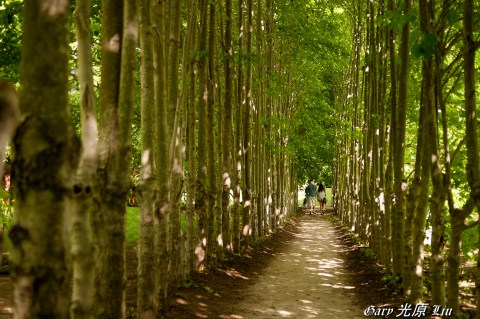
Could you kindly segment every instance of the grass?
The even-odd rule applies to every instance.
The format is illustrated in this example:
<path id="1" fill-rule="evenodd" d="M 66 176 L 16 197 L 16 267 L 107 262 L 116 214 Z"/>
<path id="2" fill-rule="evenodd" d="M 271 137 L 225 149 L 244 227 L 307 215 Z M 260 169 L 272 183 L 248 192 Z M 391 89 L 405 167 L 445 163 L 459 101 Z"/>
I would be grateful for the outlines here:
<path id="1" fill-rule="evenodd" d="M 137 207 L 127 207 L 126 219 L 125 222 L 126 226 L 125 227 L 125 231 L 126 243 L 129 244 L 134 244 L 137 242 L 139 235 L 140 215 L 139 208 Z"/>
<path id="2" fill-rule="evenodd" d="M 126 243 L 129 245 L 134 244 L 138 241 L 139 235 L 140 216 L 140 212 L 138 207 L 127 207 L 127 210 L 125 222 L 125 231 Z M 181 228 L 184 233 L 186 230 L 186 218 L 184 213 L 181 213 L 180 216 L 181 224 Z"/>

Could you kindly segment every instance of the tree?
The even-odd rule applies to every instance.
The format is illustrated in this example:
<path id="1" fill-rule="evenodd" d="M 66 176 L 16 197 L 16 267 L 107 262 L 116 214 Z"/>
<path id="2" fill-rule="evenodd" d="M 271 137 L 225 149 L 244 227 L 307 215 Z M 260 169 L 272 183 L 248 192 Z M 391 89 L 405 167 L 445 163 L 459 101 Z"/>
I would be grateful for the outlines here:
<path id="1" fill-rule="evenodd" d="M 480 164 L 478 148 L 477 128 L 476 107 L 476 96 L 474 68 L 475 62 L 475 48 L 473 36 L 473 1 L 467 0 L 464 3 L 463 37 L 464 45 L 463 49 L 464 61 L 464 78 L 465 84 L 464 88 L 465 106 L 465 112 L 466 124 L 465 131 L 467 150 L 467 165 L 466 170 L 467 178 L 470 190 L 470 195 L 474 202 L 477 208 L 480 208 Z M 480 279 L 477 275 L 476 281 L 477 303 L 477 309 L 480 309 Z M 480 269 L 480 257 L 477 256 L 477 269 Z M 477 310 L 476 318 L 480 318 L 480 311 Z"/>
<path id="2" fill-rule="evenodd" d="M 94 181 L 98 155 L 97 144 L 98 131 L 97 126 L 95 93 L 93 82 L 93 69 L 91 48 L 90 1 L 80 1 L 76 2 L 75 21 L 78 46 L 78 80 L 80 88 L 81 120 L 82 134 L 81 138 L 82 146 L 79 163 L 74 180 L 74 203 L 72 213 L 72 224 L 71 233 L 73 268 L 73 283 L 71 314 L 73 318 L 94 318 L 94 286 L 95 274 L 93 270 L 95 268 L 93 235 L 91 227 L 91 216 L 94 211 Z"/>
<path id="3" fill-rule="evenodd" d="M 225 76 L 224 103 L 222 133 L 222 151 L 223 159 L 222 176 L 223 180 L 222 197 L 222 239 L 224 248 L 231 247 L 230 236 L 230 191 L 232 187 L 233 174 L 231 168 L 233 160 L 232 149 L 232 107 L 233 85 L 233 52 L 232 29 L 233 20 L 232 11 L 232 0 L 226 0 L 226 13 L 225 36 Z"/>
<path id="4" fill-rule="evenodd" d="M 15 318 L 67 318 L 69 311 L 69 285 L 70 273 L 68 257 L 68 238 L 64 228 L 73 192 L 70 173 L 76 166 L 78 149 L 68 111 L 68 22 L 69 14 L 67 1 L 52 2 L 40 0 L 25 0 L 20 82 L 21 86 L 19 105 L 23 120 L 20 125 L 14 142 L 15 158 L 13 165 L 13 177 L 16 201 L 15 206 L 15 219 L 10 234 L 13 247 L 11 258 L 15 300 Z"/>
<path id="5" fill-rule="evenodd" d="M 155 166 L 155 156 L 159 156 L 159 154 L 154 154 L 155 129 L 155 82 L 153 70 L 154 68 L 154 52 L 153 33 L 151 13 L 153 6 L 151 0 L 142 0 L 140 3 L 140 32 L 141 62 L 140 70 L 141 72 L 141 86 L 142 90 L 141 101 L 142 168 L 138 187 L 138 191 L 140 204 L 140 224 L 138 248 L 138 307 L 137 312 L 139 318 L 152 318 L 155 312 L 154 303 L 154 286 L 155 260 L 154 243 L 155 235 L 154 220 L 155 208 L 157 197 L 157 184 Z"/>
<path id="6" fill-rule="evenodd" d="M 131 167 L 131 125 L 133 109 L 136 56 L 137 24 L 137 5 L 135 1 L 127 1 L 121 5 L 116 1 L 104 0 L 103 9 L 106 13 L 103 18 L 103 41 L 100 96 L 99 155 L 97 173 L 97 211 L 94 215 L 93 224 L 95 239 L 98 246 L 96 277 L 96 298 L 97 302 L 96 317 L 109 318 L 123 318 L 125 309 L 124 302 L 125 273 L 124 238 L 125 199 L 128 193 L 130 174 L 126 167 Z"/>
<path id="7" fill-rule="evenodd" d="M 247 0 L 247 14 L 246 37 L 246 52 L 245 52 L 247 59 L 245 85 L 245 104 L 243 112 L 243 137 L 244 159 L 244 189 L 242 190 L 243 202 L 242 229 L 242 240 L 244 246 L 248 246 L 250 241 L 251 234 L 252 212 L 252 188 L 251 181 L 252 177 L 251 166 L 252 147 L 251 140 L 251 124 L 252 96 L 252 54 L 253 10 L 253 0 Z"/>
<path id="8" fill-rule="evenodd" d="M 206 132 L 207 126 L 208 90 L 207 75 L 208 68 L 206 52 L 207 51 L 208 7 L 205 0 L 199 1 L 200 15 L 200 25 L 198 43 L 198 49 L 201 55 L 198 62 L 198 76 L 199 80 L 198 95 L 199 131 L 198 138 L 198 155 L 197 159 L 198 167 L 198 173 L 196 185 L 196 197 L 195 202 L 199 223 L 198 232 L 199 230 L 198 239 L 199 241 L 197 245 L 198 267 L 202 268 L 206 265 L 208 253 L 207 249 L 208 245 L 207 240 L 209 231 L 208 226 L 207 206 L 208 202 L 207 183 L 207 135 L 201 132 Z"/>

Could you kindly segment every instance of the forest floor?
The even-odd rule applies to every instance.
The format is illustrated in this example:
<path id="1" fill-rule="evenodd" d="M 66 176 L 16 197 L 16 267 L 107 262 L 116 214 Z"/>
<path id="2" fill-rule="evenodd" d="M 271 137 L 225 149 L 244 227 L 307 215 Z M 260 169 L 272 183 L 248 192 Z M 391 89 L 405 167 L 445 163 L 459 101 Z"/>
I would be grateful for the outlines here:
<path id="1" fill-rule="evenodd" d="M 376 307 L 367 314 L 384 319 L 390 307 L 393 311 L 387 318 L 400 317 L 400 306 L 406 302 L 400 293 L 384 279 L 388 276 L 376 262 L 366 247 L 360 246 L 344 228 L 333 218 L 332 210 L 328 209 L 324 215 L 319 215 L 318 210 L 312 216 L 300 209 L 300 214 L 267 238 L 259 242 L 243 254 L 231 257 L 216 270 L 202 272 L 194 275 L 179 288 L 176 297 L 164 318 L 188 319 L 199 318 L 220 318 L 231 319 L 254 318 L 334 318 L 338 319 L 365 318 L 364 313 L 369 306 Z M 127 318 L 135 318 L 136 292 L 136 253 L 134 248 L 127 250 Z M 11 283 L 8 276 L 0 276 L 0 319 L 13 318 L 11 305 L 12 295 Z M 375 316 L 373 310 L 380 314 L 384 315 Z"/>

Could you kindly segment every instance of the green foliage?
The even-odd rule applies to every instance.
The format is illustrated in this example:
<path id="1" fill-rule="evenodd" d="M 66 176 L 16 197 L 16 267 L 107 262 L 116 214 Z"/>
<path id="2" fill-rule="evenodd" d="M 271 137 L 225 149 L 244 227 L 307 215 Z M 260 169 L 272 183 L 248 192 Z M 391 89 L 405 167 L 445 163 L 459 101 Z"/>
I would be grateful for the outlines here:
<path id="1" fill-rule="evenodd" d="M 335 103 L 333 91 L 335 84 L 339 79 L 338 70 L 348 63 L 349 52 L 350 24 L 347 13 L 330 2 L 324 1 L 304 1 L 282 1 L 278 2 L 276 25 L 276 35 L 282 38 L 283 48 L 286 52 L 284 57 L 291 66 L 289 70 L 294 81 L 290 88 L 293 99 L 293 111 L 290 117 L 280 124 L 274 121 L 274 127 L 279 129 L 288 135 L 287 151 L 293 158 L 293 164 L 299 180 L 306 180 L 310 178 L 323 181 L 327 186 L 332 183 L 334 127 L 335 122 L 333 109 Z M 274 96 L 279 93 L 285 80 L 282 74 L 272 74 L 269 79 L 270 87 L 268 94 Z"/>
<path id="2" fill-rule="evenodd" d="M 462 233 L 462 252 L 464 256 L 470 260 L 475 261 L 477 257 L 478 253 L 477 249 L 478 247 L 478 242 L 479 238 L 478 233 L 478 227 L 471 227 Z M 478 214 L 474 214 L 470 219 L 469 217 L 469 223 L 473 223 L 473 219 L 478 219 Z"/>
<path id="3" fill-rule="evenodd" d="M 423 59 L 427 59 L 432 57 L 433 56 L 435 52 L 436 46 L 438 43 L 438 39 L 437 35 L 433 34 L 424 34 L 420 37 L 419 41 L 415 44 L 412 51 L 413 51 L 414 56 L 419 57 Z"/>
<path id="4" fill-rule="evenodd" d="M 13 214 L 13 207 L 11 204 L 12 199 L 11 198 L 11 193 L 7 191 L 0 187 L 0 227 L 4 228 L 9 228 L 10 225 L 12 220 Z"/>
<path id="5" fill-rule="evenodd" d="M 403 26 L 407 23 L 416 23 L 418 15 L 418 11 L 415 7 L 408 13 L 404 15 L 403 9 L 404 11 L 403 1 L 402 6 L 393 11 L 387 11 L 384 20 L 384 24 L 391 27 L 394 30 L 395 34 L 400 35 L 402 31 Z"/>
<path id="6" fill-rule="evenodd" d="M 402 288 L 401 278 L 400 278 L 395 274 L 392 272 L 387 272 L 382 278 L 382 280 L 388 287 L 397 291 L 400 291 Z"/>
<path id="7" fill-rule="evenodd" d="M 13 211 L 14 213 L 13 204 L 13 200 L 11 197 L 11 193 L 0 187 L 0 229 L 2 229 L 5 242 L 9 244 L 8 237 L 8 232 L 10 228 L 13 218 Z M 8 246 L 7 249 L 8 251 Z"/>
<path id="8" fill-rule="evenodd" d="M 19 75 L 20 53 L 22 29 L 23 17 L 23 2 L 16 0 L 0 0 L 0 78 L 3 78 L 12 83 L 19 83 Z"/>
<path id="9" fill-rule="evenodd" d="M 203 286 L 204 290 L 208 292 L 208 293 L 217 297 L 221 297 L 221 295 L 213 289 L 211 287 L 207 286 Z"/>

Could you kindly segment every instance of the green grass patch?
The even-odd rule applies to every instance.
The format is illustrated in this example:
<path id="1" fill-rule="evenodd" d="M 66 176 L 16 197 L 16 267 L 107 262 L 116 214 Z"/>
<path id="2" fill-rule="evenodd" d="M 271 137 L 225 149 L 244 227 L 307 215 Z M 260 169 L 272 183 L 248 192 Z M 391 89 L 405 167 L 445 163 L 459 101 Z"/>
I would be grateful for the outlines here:
<path id="1" fill-rule="evenodd" d="M 137 242 L 139 237 L 140 214 L 139 208 L 137 207 L 127 207 L 126 219 L 125 222 L 126 226 L 125 227 L 125 231 L 126 243 L 129 244 L 133 244 Z"/>
<path id="2" fill-rule="evenodd" d="M 134 244 L 138 241 L 139 235 L 140 216 L 140 212 L 138 207 L 127 207 L 127 210 L 125 224 L 125 235 L 127 244 Z M 180 213 L 181 230 L 185 233 L 186 231 L 186 217 L 185 213 Z"/>

